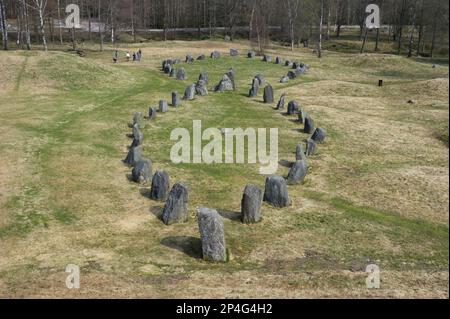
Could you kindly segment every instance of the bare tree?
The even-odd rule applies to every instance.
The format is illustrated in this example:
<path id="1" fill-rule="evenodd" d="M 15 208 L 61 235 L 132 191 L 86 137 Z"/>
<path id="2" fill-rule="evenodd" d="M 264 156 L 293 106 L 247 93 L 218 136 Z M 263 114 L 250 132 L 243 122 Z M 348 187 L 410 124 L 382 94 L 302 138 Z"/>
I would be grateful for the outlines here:
<path id="1" fill-rule="evenodd" d="M 284 0 L 283 2 L 287 11 L 288 15 L 289 25 L 289 34 L 291 46 L 291 51 L 294 51 L 295 37 L 294 31 L 295 29 L 295 21 L 297 20 L 300 1 L 298 0 Z"/>
<path id="2" fill-rule="evenodd" d="M 47 41 L 45 31 L 45 16 L 47 4 L 47 0 L 31 0 L 31 2 L 30 7 L 37 11 L 38 16 L 39 20 L 38 29 L 42 39 L 44 49 L 47 53 L 48 49 Z"/>
<path id="3" fill-rule="evenodd" d="M 4 2 L 4 0 L 0 0 L 0 27 L 2 34 L 2 46 L 4 50 L 8 50 L 8 36 L 6 20 L 6 10 Z"/>
<path id="4" fill-rule="evenodd" d="M 322 38 L 323 24 L 324 6 L 324 0 L 321 0 L 320 16 L 319 29 L 319 35 L 318 46 L 318 50 L 317 55 L 318 53 L 318 58 L 321 58 L 322 56 Z"/>

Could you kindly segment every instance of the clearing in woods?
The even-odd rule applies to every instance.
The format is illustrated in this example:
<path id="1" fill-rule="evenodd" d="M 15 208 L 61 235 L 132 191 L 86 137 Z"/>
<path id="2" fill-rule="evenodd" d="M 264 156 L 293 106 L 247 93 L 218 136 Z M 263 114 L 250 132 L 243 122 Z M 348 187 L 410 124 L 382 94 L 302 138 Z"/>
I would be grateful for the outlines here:
<path id="1" fill-rule="evenodd" d="M 425 61 L 389 55 L 326 52 L 321 61 L 303 49 L 292 53 L 283 47 L 272 47 L 270 54 L 310 64 L 309 73 L 282 85 L 278 80 L 289 71 L 287 67 L 245 58 L 248 47 L 246 42 L 228 43 L 216 41 L 189 42 L 175 41 L 168 43 L 155 42 L 142 46 L 143 62 L 112 64 L 112 49 L 100 53 L 88 50 L 85 58 L 66 52 L 0 52 L 0 297 L 240 297 L 441 297 L 448 298 L 448 206 L 449 202 L 448 103 L 448 65 L 433 66 Z M 328 134 L 326 142 L 310 160 L 310 171 L 303 185 L 288 186 L 294 205 L 282 210 L 263 204 L 263 222 L 246 227 L 239 220 L 240 202 L 245 184 L 252 183 L 264 187 L 264 177 L 258 174 L 258 165 L 234 165 L 172 164 L 169 157 L 172 141 L 168 140 L 172 129 L 178 127 L 192 128 L 192 120 L 201 118 L 203 127 L 279 127 L 279 157 L 282 163 L 294 160 L 296 144 L 306 138 L 295 121 L 262 102 L 262 90 L 256 99 L 246 97 L 253 77 L 260 72 L 274 88 L 276 101 L 284 91 L 287 101 L 295 98 Z M 210 89 L 231 66 L 235 69 L 238 91 L 230 93 L 211 93 L 161 115 L 143 129 L 145 155 L 153 160 L 153 169 L 166 169 L 172 182 L 186 181 L 190 189 L 189 208 L 191 217 L 188 223 L 167 227 L 158 218 L 164 205 L 146 198 L 147 188 L 138 186 L 127 179 L 131 171 L 121 163 L 130 144 L 128 123 L 135 111 L 145 112 L 162 98 L 170 101 L 170 93 L 176 89 L 182 94 L 187 84 L 197 81 L 200 71 L 208 72 Z M 223 217 L 230 260 L 227 264 L 212 264 L 201 260 L 200 242 L 195 212 L 198 205 L 218 209 Z M 185 64 L 188 80 L 178 81 L 163 74 L 160 69 L 163 58 L 208 55 L 214 48 L 222 52 L 222 58 Z M 365 284 L 365 266 L 372 261 L 381 268 L 381 289 L 367 290 Z M 81 289 L 71 291 L 65 287 L 65 268 L 71 262 L 81 267 Z M 231 58 L 228 54 L 231 45 L 240 49 L 240 57 Z M 287 175 L 288 168 L 280 164 L 278 174 Z M 384 79 L 385 86 L 377 87 L 378 79 Z M 133 46 L 121 49 L 122 58 L 126 49 L 139 49 Z"/>

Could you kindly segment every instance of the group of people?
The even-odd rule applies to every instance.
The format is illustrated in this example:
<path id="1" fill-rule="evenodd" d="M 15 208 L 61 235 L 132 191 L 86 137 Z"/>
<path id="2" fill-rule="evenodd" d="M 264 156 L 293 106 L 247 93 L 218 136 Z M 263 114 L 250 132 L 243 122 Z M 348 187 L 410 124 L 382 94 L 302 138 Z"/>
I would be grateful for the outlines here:
<path id="1" fill-rule="evenodd" d="M 132 56 L 133 62 L 136 61 L 141 61 L 142 56 L 142 52 L 140 48 L 137 52 L 133 52 Z M 119 61 L 119 54 L 118 50 L 115 50 L 113 56 L 113 62 L 116 63 Z M 129 62 L 131 58 L 130 52 L 128 51 L 127 50 L 125 57 L 126 57 L 126 61 Z"/>

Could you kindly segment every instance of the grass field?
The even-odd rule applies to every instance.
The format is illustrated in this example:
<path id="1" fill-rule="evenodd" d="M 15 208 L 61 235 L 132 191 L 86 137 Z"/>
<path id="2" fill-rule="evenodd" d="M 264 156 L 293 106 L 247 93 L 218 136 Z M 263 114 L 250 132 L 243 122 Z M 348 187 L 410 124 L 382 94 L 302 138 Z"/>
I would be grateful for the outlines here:
<path id="1" fill-rule="evenodd" d="M 390 297 L 429 297 L 448 298 L 449 259 L 449 233 L 448 64 L 434 67 L 425 60 L 378 54 L 355 54 L 326 51 L 321 61 L 305 48 L 291 52 L 281 47 L 272 47 L 271 54 L 310 64 L 310 72 L 286 84 L 277 83 L 289 68 L 244 57 L 249 44 L 241 42 L 231 44 L 219 41 L 187 41 L 142 43 L 143 62 L 112 64 L 111 48 L 101 53 L 87 50 L 84 59 L 70 52 L 9 51 L 0 54 L 0 297 L 92 297 L 205 298 L 224 297 L 235 298 Z M 276 100 L 285 91 L 288 100 L 296 99 L 328 134 L 317 155 L 310 159 L 310 170 L 304 185 L 288 186 L 294 205 L 282 210 L 263 205 L 263 222 L 249 227 L 238 221 L 242 192 L 247 182 L 263 186 L 265 178 L 258 171 L 259 165 L 233 165 L 173 164 L 169 159 L 171 129 L 178 127 L 191 128 L 193 119 L 201 119 L 204 127 L 279 127 L 279 156 L 282 161 L 294 161 L 296 144 L 306 139 L 297 122 L 262 102 L 262 92 L 255 100 L 246 97 L 253 76 L 262 73 L 274 87 Z M 185 181 L 189 187 L 190 222 L 167 227 L 158 218 L 164 204 L 147 199 L 148 185 L 138 186 L 127 179 L 130 170 L 121 163 L 130 142 L 128 125 L 135 111 L 145 112 L 161 99 L 170 100 L 171 90 L 183 92 L 187 85 L 196 81 L 201 71 L 208 72 L 211 88 L 231 66 L 236 70 L 237 92 L 211 93 L 158 116 L 143 129 L 145 155 L 153 160 L 153 169 L 166 169 L 172 182 Z M 223 216 L 230 261 L 224 264 L 212 264 L 201 260 L 199 232 L 195 216 L 198 205 L 217 208 Z M 160 72 L 161 61 L 166 58 L 210 53 L 215 48 L 223 53 L 222 59 L 199 61 L 186 66 L 188 79 L 180 82 Z M 381 268 L 381 289 L 370 290 L 365 287 L 365 266 L 372 261 Z M 71 262 L 81 267 L 81 289 L 67 290 L 65 268 Z M 239 48 L 242 56 L 233 58 L 228 56 L 230 46 Z M 280 165 L 278 173 L 284 176 L 289 169 Z M 384 87 L 377 87 L 378 79 L 384 79 Z M 137 45 L 119 48 L 137 50 Z"/>

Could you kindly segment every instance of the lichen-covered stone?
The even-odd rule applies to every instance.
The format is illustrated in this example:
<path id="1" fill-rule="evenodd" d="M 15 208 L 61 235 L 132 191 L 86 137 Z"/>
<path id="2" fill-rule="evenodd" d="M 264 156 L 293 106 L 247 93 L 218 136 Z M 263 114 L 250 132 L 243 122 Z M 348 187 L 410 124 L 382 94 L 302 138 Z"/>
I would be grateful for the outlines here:
<path id="1" fill-rule="evenodd" d="M 142 158 L 144 159 L 139 160 L 133 168 L 132 173 L 132 180 L 137 183 L 144 183 L 148 182 L 152 174 L 152 164 L 151 160 Z"/>
<path id="2" fill-rule="evenodd" d="M 290 170 L 287 177 L 287 182 L 290 184 L 295 184 L 299 183 L 303 181 L 307 174 L 308 169 L 308 165 L 306 161 L 302 160 L 297 160 L 293 165 Z"/>
<path id="3" fill-rule="evenodd" d="M 151 199 L 159 201 L 163 201 L 167 199 L 169 192 L 170 184 L 169 175 L 166 171 L 158 170 L 157 170 L 154 175 L 152 179 L 152 183 L 151 187 L 150 196 Z"/>
<path id="4" fill-rule="evenodd" d="M 261 218 L 261 209 L 263 198 L 263 191 L 259 187 L 255 185 L 250 184 L 245 187 L 243 197 L 241 201 L 241 218 L 242 222 L 247 224 L 260 222 Z"/>
<path id="5" fill-rule="evenodd" d="M 288 192 L 287 185 L 285 179 L 281 176 L 273 175 L 275 176 L 270 176 L 266 178 L 264 197 L 264 201 L 276 207 L 286 207 L 290 205 L 291 201 Z"/>
<path id="6" fill-rule="evenodd" d="M 227 258 L 225 237 L 223 221 L 216 210 L 203 207 L 198 208 L 198 222 L 202 245 L 202 252 L 204 260 L 215 262 L 225 262 Z"/>
<path id="7" fill-rule="evenodd" d="M 163 222 L 167 225 L 186 222 L 188 219 L 188 190 L 186 186 L 182 183 L 176 183 L 172 188 L 168 196 L 165 206 L 163 210 L 162 217 Z"/>

